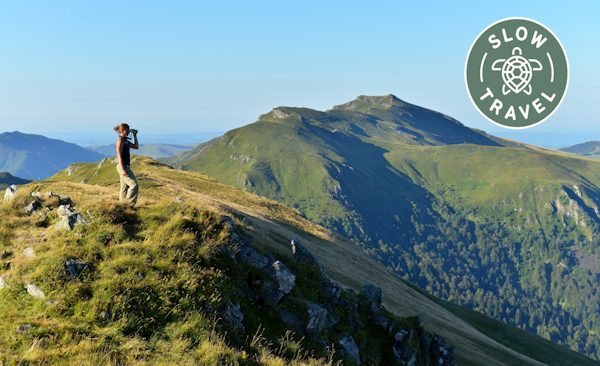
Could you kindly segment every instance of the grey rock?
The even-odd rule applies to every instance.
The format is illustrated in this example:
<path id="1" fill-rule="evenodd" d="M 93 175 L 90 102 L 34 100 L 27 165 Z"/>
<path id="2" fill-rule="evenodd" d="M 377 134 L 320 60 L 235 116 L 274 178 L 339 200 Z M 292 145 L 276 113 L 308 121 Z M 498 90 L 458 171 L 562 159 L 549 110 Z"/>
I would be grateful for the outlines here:
<path id="1" fill-rule="evenodd" d="M 341 293 L 342 290 L 340 285 L 337 283 L 330 281 L 323 281 L 322 287 L 322 291 L 324 295 L 328 298 L 335 304 L 339 301 Z"/>
<path id="2" fill-rule="evenodd" d="M 56 300 L 50 300 L 44 305 L 49 306 L 54 306 L 58 305 L 59 302 Z"/>
<path id="3" fill-rule="evenodd" d="M 0 289 L 2 289 L 6 287 L 7 287 L 6 278 L 5 276 L 0 276 Z"/>
<path id="4" fill-rule="evenodd" d="M 358 364 L 360 364 L 361 363 L 360 358 L 359 349 L 353 338 L 351 337 L 349 333 L 346 333 L 342 339 L 338 342 L 344 349 L 346 354 Z"/>
<path id="5" fill-rule="evenodd" d="M 224 321 L 234 328 L 234 329 L 243 334 L 245 333 L 245 328 L 242 322 L 244 315 L 239 308 L 239 305 L 235 305 L 230 301 L 229 301 L 223 317 Z"/>
<path id="6" fill-rule="evenodd" d="M 71 205 L 72 203 L 72 201 L 69 196 L 62 194 L 57 194 L 51 191 L 50 190 L 47 194 L 47 195 L 49 198 L 54 197 L 58 197 L 60 206 L 61 205 Z"/>
<path id="7" fill-rule="evenodd" d="M 417 316 L 418 323 L 420 326 L 423 325 L 424 315 L 423 313 L 419 313 Z"/>
<path id="8" fill-rule="evenodd" d="M 396 361 L 402 366 L 415 366 L 416 362 L 417 351 L 416 347 L 411 350 L 407 347 L 403 345 L 396 342 L 392 349 L 393 355 Z M 429 365 L 427 362 L 425 365 Z"/>
<path id="9" fill-rule="evenodd" d="M 390 321 L 387 317 L 383 315 L 380 315 L 373 318 L 373 323 L 377 325 L 381 325 L 383 328 L 387 328 L 388 325 Z"/>
<path id="10" fill-rule="evenodd" d="M 29 195 L 30 197 L 39 198 L 41 199 L 42 195 L 40 192 L 31 192 Z"/>
<path id="11" fill-rule="evenodd" d="M 364 296 L 370 302 L 375 302 L 379 305 L 381 304 L 383 295 L 382 289 L 370 283 L 367 283 L 361 290 L 360 294 Z"/>
<path id="12" fill-rule="evenodd" d="M 332 311 L 328 311 L 328 313 L 326 321 L 324 327 L 328 329 L 332 328 L 333 327 L 339 322 L 339 318 L 335 316 L 333 312 Z"/>
<path id="13" fill-rule="evenodd" d="M 295 285 L 295 281 L 296 277 L 283 263 L 279 261 L 275 261 L 268 270 L 267 273 L 268 273 L 274 276 L 279 286 L 279 290 L 285 294 L 289 294 Z"/>
<path id="14" fill-rule="evenodd" d="M 109 322 L 111 320 L 111 316 L 109 312 L 107 311 L 102 311 L 99 315 L 100 318 L 106 322 Z"/>
<path id="15" fill-rule="evenodd" d="M 431 339 L 430 356 L 432 361 L 435 366 L 454 366 L 455 357 L 454 348 L 446 345 L 446 343 L 443 337 L 434 334 Z"/>
<path id="16" fill-rule="evenodd" d="M 27 292 L 33 297 L 36 299 L 43 299 L 46 297 L 45 293 L 36 286 L 32 284 L 27 284 L 29 285 L 26 285 Z"/>
<path id="17" fill-rule="evenodd" d="M 289 325 L 290 325 L 291 329 L 297 332 L 302 332 L 306 331 L 306 328 L 302 321 L 301 321 L 292 313 L 286 310 L 279 310 L 276 312 L 276 316 L 281 320 Z"/>
<path id="18" fill-rule="evenodd" d="M 67 216 L 71 216 L 75 214 L 76 213 L 74 209 L 68 205 L 60 205 L 57 210 L 57 214 L 62 217 Z"/>
<path id="19" fill-rule="evenodd" d="M 184 201 L 185 200 L 181 197 L 176 197 L 174 200 L 175 203 L 183 203 Z"/>
<path id="20" fill-rule="evenodd" d="M 283 292 L 279 290 L 277 285 L 271 281 L 266 280 L 268 281 L 264 281 L 263 286 L 263 299 L 268 302 L 274 305 L 278 303 L 284 295 L 284 293 Z"/>
<path id="21" fill-rule="evenodd" d="M 26 258 L 36 258 L 36 255 L 33 248 L 32 247 L 28 247 L 23 250 L 23 253 Z"/>
<path id="22" fill-rule="evenodd" d="M 309 317 L 309 321 L 306 328 L 307 331 L 313 333 L 320 333 L 325 327 L 327 320 L 328 315 L 328 311 L 318 305 L 307 300 L 304 300 L 307 306 L 307 310 Z"/>
<path id="23" fill-rule="evenodd" d="M 379 306 L 377 303 L 378 302 L 372 302 L 369 309 L 372 314 L 378 314 L 381 310 L 380 304 Z"/>
<path id="24" fill-rule="evenodd" d="M 17 192 L 18 190 L 16 186 L 16 185 L 13 184 L 6 189 L 4 197 L 5 200 L 9 200 L 12 199 Z"/>
<path id="25" fill-rule="evenodd" d="M 58 222 L 55 226 L 57 230 L 71 230 L 77 225 L 89 225 L 90 222 L 84 218 L 81 214 L 77 213 L 74 214 L 69 216 L 62 216 L 62 220 Z"/>
<path id="26" fill-rule="evenodd" d="M 68 273 L 71 278 L 78 278 L 81 273 L 86 269 L 89 268 L 88 264 L 79 259 L 68 259 L 65 264 L 66 270 L 67 268 Z"/>
<path id="27" fill-rule="evenodd" d="M 40 207 L 40 205 L 38 201 L 35 200 L 23 208 L 24 211 L 30 214 L 32 214 L 36 209 Z"/>
<path id="28" fill-rule="evenodd" d="M 422 334 L 420 340 L 420 346 L 422 354 L 424 355 L 426 360 L 426 364 L 430 364 L 430 355 L 429 357 L 430 352 L 431 342 L 429 338 L 424 334 Z"/>
<path id="29" fill-rule="evenodd" d="M 305 247 L 301 245 L 299 239 L 296 237 L 294 237 L 291 242 L 292 248 L 292 252 L 294 261 L 299 262 L 307 262 L 312 263 L 316 266 L 319 271 L 324 280 L 330 281 L 329 276 L 325 273 L 325 269 L 320 264 L 317 258 L 312 255 Z"/>
<path id="30" fill-rule="evenodd" d="M 269 260 L 264 256 L 260 254 L 252 248 L 247 246 L 241 246 L 238 250 L 235 256 L 238 261 L 246 262 L 256 268 L 261 269 L 266 268 L 269 264 Z"/>
<path id="31" fill-rule="evenodd" d="M 21 325 L 16 327 L 17 332 L 22 333 L 29 332 L 34 327 L 30 324 L 24 324 L 26 325 Z"/>
<path id="32" fill-rule="evenodd" d="M 404 330 L 401 330 L 395 334 L 394 338 L 396 342 L 402 342 L 406 334 Z"/>

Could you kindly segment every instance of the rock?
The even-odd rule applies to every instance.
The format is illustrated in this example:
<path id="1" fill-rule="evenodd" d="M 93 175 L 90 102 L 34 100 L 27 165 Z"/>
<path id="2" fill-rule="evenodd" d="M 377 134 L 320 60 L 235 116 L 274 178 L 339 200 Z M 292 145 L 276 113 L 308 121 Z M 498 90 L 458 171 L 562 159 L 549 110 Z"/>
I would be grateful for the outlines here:
<path id="1" fill-rule="evenodd" d="M 325 271 L 324 267 L 321 266 L 317 258 L 312 255 L 306 248 L 301 245 L 299 239 L 296 237 L 294 237 L 291 242 L 292 248 L 292 252 L 294 261 L 299 262 L 307 262 L 312 263 L 318 268 L 321 275 L 325 280 L 330 281 L 330 280 Z"/>
<path id="2" fill-rule="evenodd" d="M 350 333 L 346 333 L 342 339 L 338 342 L 344 349 L 345 351 L 347 356 L 354 360 L 357 364 L 361 363 L 360 359 L 359 350 L 357 345 L 354 340 L 349 334 Z"/>
<path id="3" fill-rule="evenodd" d="M 341 286 L 337 283 L 329 281 L 321 281 L 323 282 L 321 287 L 322 291 L 322 292 L 333 304 L 337 304 L 340 298 L 341 292 L 342 291 Z"/>
<path id="4" fill-rule="evenodd" d="M 30 324 L 24 324 L 26 325 L 21 325 L 16 327 L 17 331 L 17 332 L 22 333 L 29 332 L 34 327 Z"/>
<path id="5" fill-rule="evenodd" d="M 416 362 L 417 351 L 416 347 L 411 350 L 407 347 L 403 345 L 396 341 L 392 349 L 393 355 L 396 361 L 402 366 L 415 366 Z M 429 363 L 425 362 L 424 365 L 429 365 Z"/>
<path id="6" fill-rule="evenodd" d="M 430 349 L 430 357 L 432 361 L 435 366 L 454 366 L 454 361 L 455 357 L 454 348 L 446 345 L 446 343 L 443 337 L 434 334 L 432 337 Z"/>
<path id="7" fill-rule="evenodd" d="M 49 306 L 54 306 L 58 305 L 58 301 L 56 300 L 50 300 L 44 305 Z"/>
<path id="8" fill-rule="evenodd" d="M 24 211 L 30 214 L 32 214 L 36 209 L 40 207 L 40 205 L 38 201 L 35 200 L 23 208 Z"/>
<path id="9" fill-rule="evenodd" d="M 78 278 L 81 273 L 86 269 L 89 268 L 88 264 L 79 259 L 68 259 L 65 264 L 66 270 L 67 268 L 68 273 L 71 278 Z"/>
<path id="10" fill-rule="evenodd" d="M 271 281 L 264 281 L 263 286 L 263 299 L 268 302 L 274 305 L 278 303 L 284 295 L 283 291 L 278 290 L 277 285 Z"/>
<path id="11" fill-rule="evenodd" d="M 42 195 L 40 192 L 31 192 L 29 195 L 30 197 L 39 198 L 41 199 Z"/>
<path id="12" fill-rule="evenodd" d="M 23 250 L 23 253 L 26 258 L 36 258 L 36 255 L 33 248 L 32 247 L 28 247 Z"/>
<path id="13" fill-rule="evenodd" d="M 4 197 L 5 200 L 9 200 L 12 199 L 18 190 L 15 184 L 11 185 L 12 186 L 7 187 Z"/>
<path id="14" fill-rule="evenodd" d="M 245 333 L 245 328 L 242 322 L 244 315 L 239 308 L 239 305 L 235 305 L 230 301 L 228 301 L 227 309 L 226 309 L 223 317 L 224 321 L 234 328 L 234 329 L 243 334 Z"/>
<path id="15" fill-rule="evenodd" d="M 99 314 L 99 317 L 106 322 L 109 322 L 111 320 L 111 316 L 109 312 L 108 311 L 104 311 Z"/>
<path id="16" fill-rule="evenodd" d="M 422 334 L 421 337 L 420 342 L 420 346 L 422 354 L 424 355 L 426 360 L 426 364 L 430 364 L 430 356 L 429 358 L 431 342 L 429 338 L 424 334 Z"/>
<path id="17" fill-rule="evenodd" d="M 46 295 L 45 294 L 45 293 L 36 286 L 32 284 L 27 284 L 29 285 L 26 285 L 27 292 L 33 297 L 36 299 L 44 299 Z"/>
<path id="18" fill-rule="evenodd" d="M 361 290 L 360 294 L 364 296 L 370 302 L 375 302 L 379 305 L 381 304 L 383 295 L 382 289 L 370 283 L 367 283 Z"/>
<path id="19" fill-rule="evenodd" d="M 55 227 L 58 230 L 71 230 L 77 225 L 89 225 L 90 222 L 84 218 L 81 214 L 77 213 L 74 214 L 70 216 L 62 216 L 62 220 L 57 223 Z"/>
<path id="20" fill-rule="evenodd" d="M 57 210 L 57 214 L 62 217 L 75 215 L 74 214 L 77 212 L 69 205 L 60 205 Z"/>
<path id="21" fill-rule="evenodd" d="M 419 326 L 422 326 L 424 318 L 424 314 L 423 313 L 419 313 L 417 316 L 417 318 Z"/>
<path id="22" fill-rule="evenodd" d="M 0 289 L 2 289 L 6 287 L 7 287 L 6 281 L 6 277 L 4 276 L 0 276 Z"/>
<path id="23" fill-rule="evenodd" d="M 295 281 L 296 277 L 283 263 L 279 261 L 275 261 L 266 272 L 274 276 L 279 285 L 278 289 L 285 294 L 289 294 L 295 285 Z"/>
<path id="24" fill-rule="evenodd" d="M 175 203 L 183 203 L 184 201 L 185 200 L 181 197 L 176 197 L 174 200 Z"/>
<path id="25" fill-rule="evenodd" d="M 55 194 L 54 192 L 50 191 L 46 194 L 49 198 L 54 197 L 58 197 L 60 206 L 61 205 L 71 205 L 72 203 L 72 201 L 69 196 L 62 194 Z"/>
<path id="26" fill-rule="evenodd" d="M 373 323 L 377 325 L 381 325 L 383 328 L 387 328 L 388 325 L 390 321 L 387 317 L 383 315 L 381 315 L 374 317 L 373 322 Z"/>
<path id="27" fill-rule="evenodd" d="M 336 317 L 331 306 L 331 304 L 327 303 L 327 308 L 328 312 L 326 321 L 324 327 L 328 329 L 332 328 L 334 326 L 339 322 L 339 318 Z"/>
<path id="28" fill-rule="evenodd" d="M 290 325 L 291 329 L 297 332 L 302 332 L 306 331 L 306 328 L 304 324 L 292 313 L 286 310 L 279 310 L 276 312 L 276 316 L 281 320 L 289 325 Z"/>
<path id="29" fill-rule="evenodd" d="M 3 260 L 11 256 L 13 254 L 9 252 L 8 253 L 5 249 L 2 255 L 1 254 L 1 259 Z"/>
<path id="30" fill-rule="evenodd" d="M 260 269 L 262 269 L 268 266 L 270 262 L 266 257 L 260 254 L 252 248 L 247 246 L 241 246 L 238 250 L 235 256 L 238 261 L 243 261 L 248 263 L 254 267 Z"/>
<path id="31" fill-rule="evenodd" d="M 309 321 L 307 325 L 306 330 L 309 332 L 318 334 L 325 328 L 326 320 L 327 322 L 328 311 L 318 305 L 307 300 L 304 300 L 307 306 L 307 310 L 309 317 Z"/>
<path id="32" fill-rule="evenodd" d="M 396 342 L 402 342 L 403 339 L 406 334 L 404 330 L 401 330 L 395 334 L 394 338 Z"/>
<path id="33" fill-rule="evenodd" d="M 372 314 L 377 314 L 381 311 L 381 307 L 376 303 L 378 302 L 372 302 L 369 309 Z"/>

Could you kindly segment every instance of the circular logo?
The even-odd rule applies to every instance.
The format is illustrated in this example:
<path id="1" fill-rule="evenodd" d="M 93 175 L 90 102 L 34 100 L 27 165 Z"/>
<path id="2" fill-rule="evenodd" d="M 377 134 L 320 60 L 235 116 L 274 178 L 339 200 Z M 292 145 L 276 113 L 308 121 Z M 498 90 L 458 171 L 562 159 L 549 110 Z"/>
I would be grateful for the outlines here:
<path id="1" fill-rule="evenodd" d="M 465 66 L 465 79 L 468 93 L 472 102 L 482 115 L 492 122 L 503 127 L 517 129 L 532 127 L 543 122 L 553 114 L 562 102 L 567 90 L 569 78 L 569 69 L 567 56 L 559 40 L 547 27 L 536 21 L 524 18 L 507 18 L 490 25 L 476 38 L 469 51 Z"/>

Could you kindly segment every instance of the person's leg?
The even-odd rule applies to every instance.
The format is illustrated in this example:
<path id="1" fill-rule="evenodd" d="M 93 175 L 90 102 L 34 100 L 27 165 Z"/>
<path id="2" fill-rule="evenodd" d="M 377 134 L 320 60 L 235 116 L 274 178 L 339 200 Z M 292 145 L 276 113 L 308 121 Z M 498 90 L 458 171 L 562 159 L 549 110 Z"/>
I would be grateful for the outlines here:
<path id="1" fill-rule="evenodd" d="M 125 169 L 129 177 L 123 177 L 125 180 L 129 189 L 128 189 L 127 193 L 126 198 L 132 207 L 137 203 L 138 194 L 138 190 L 139 186 L 135 175 L 129 166 L 125 165 Z"/>
<path id="2" fill-rule="evenodd" d="M 120 182 L 119 201 L 122 202 L 126 200 L 128 186 L 124 178 L 127 178 L 122 175 L 122 172 L 120 164 L 117 164 L 116 167 L 117 170 L 120 178 Z"/>

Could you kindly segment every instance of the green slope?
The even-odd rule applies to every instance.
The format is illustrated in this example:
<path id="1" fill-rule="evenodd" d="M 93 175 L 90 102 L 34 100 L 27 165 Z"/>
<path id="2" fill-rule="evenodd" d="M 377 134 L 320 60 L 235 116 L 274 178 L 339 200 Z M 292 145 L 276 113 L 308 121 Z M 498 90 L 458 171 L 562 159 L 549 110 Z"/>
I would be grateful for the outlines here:
<path id="1" fill-rule="evenodd" d="M 406 103 L 390 95 L 382 97 L 360 97 L 356 100 L 323 112 L 302 108 L 279 107 L 261 117 L 253 124 L 228 132 L 220 140 L 193 157 L 175 164 L 176 168 L 203 172 L 226 184 L 276 200 L 301 211 L 310 219 L 351 239 L 361 248 L 390 269 L 435 295 L 535 333 L 595 358 L 600 357 L 600 281 L 596 264 L 600 234 L 600 164 L 596 161 L 499 138 L 466 127 L 448 116 Z"/>
<path id="2" fill-rule="evenodd" d="M 289 207 L 217 182 L 203 174 L 170 169 L 166 166 L 146 158 L 134 157 L 131 165 L 141 184 L 141 205 L 140 216 L 146 216 L 154 204 L 152 200 L 182 196 L 186 203 L 235 217 L 236 223 L 240 223 L 248 237 L 253 236 L 253 241 L 259 250 L 265 250 L 277 256 L 290 255 L 289 238 L 296 236 L 318 257 L 332 279 L 357 292 L 367 280 L 382 287 L 384 292 L 384 304 L 389 311 L 401 317 L 409 317 L 421 312 L 425 314 L 425 328 L 444 336 L 448 342 L 456 347 L 457 365 L 490 366 L 537 365 L 561 365 L 570 366 L 599 365 L 595 361 L 532 334 L 469 310 L 436 298 L 412 285 L 368 256 L 352 242 L 304 219 Z M 64 171 L 43 182 L 35 182 L 35 190 L 67 193 L 77 202 L 94 202 L 115 200 L 118 192 L 118 180 L 113 159 L 109 159 L 101 164 L 77 164 L 68 172 Z M 79 184 L 84 180 L 89 184 Z"/>
<path id="3" fill-rule="evenodd" d="M 31 180 L 18 178 L 11 175 L 10 173 L 6 172 L 0 172 L 0 190 L 4 190 L 5 189 L 9 186 L 14 184 L 15 185 L 22 185 L 31 182 Z"/>
<path id="4" fill-rule="evenodd" d="M 600 141 L 591 141 L 575 145 L 565 148 L 559 149 L 562 151 L 596 158 L 600 156 Z"/>
<path id="5" fill-rule="evenodd" d="M 184 160 L 190 159 L 197 155 L 202 153 L 209 147 L 220 139 L 220 137 L 217 137 L 205 142 L 197 145 L 191 149 L 189 149 L 176 155 L 174 154 L 169 157 L 163 157 L 156 160 L 170 165 L 174 165 Z"/>

